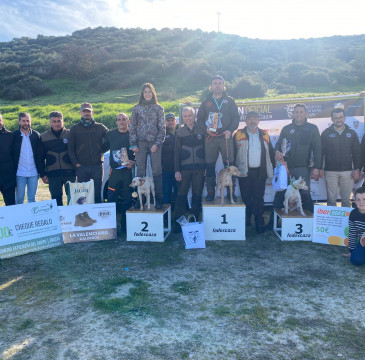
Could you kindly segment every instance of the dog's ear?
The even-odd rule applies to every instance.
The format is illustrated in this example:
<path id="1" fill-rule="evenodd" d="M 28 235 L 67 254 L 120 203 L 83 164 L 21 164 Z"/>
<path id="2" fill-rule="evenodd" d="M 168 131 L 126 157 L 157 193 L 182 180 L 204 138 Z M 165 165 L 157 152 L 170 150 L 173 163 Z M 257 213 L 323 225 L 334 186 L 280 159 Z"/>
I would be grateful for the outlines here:
<path id="1" fill-rule="evenodd" d="M 141 186 L 145 183 L 145 179 L 139 179 L 139 184 L 140 182 L 139 186 Z"/>

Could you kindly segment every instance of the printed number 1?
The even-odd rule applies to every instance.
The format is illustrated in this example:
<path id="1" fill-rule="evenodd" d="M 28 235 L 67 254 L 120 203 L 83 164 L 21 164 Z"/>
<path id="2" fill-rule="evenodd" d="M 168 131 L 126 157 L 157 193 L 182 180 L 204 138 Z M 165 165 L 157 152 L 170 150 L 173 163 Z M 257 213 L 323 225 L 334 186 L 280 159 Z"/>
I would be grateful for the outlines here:
<path id="1" fill-rule="evenodd" d="M 221 215 L 221 216 L 223 220 L 221 223 L 222 224 L 228 224 L 228 222 L 226 220 L 226 214 L 225 214 Z"/>
<path id="2" fill-rule="evenodd" d="M 140 223 L 145 225 L 142 229 L 141 231 L 146 232 L 148 232 L 147 226 L 148 228 L 148 222 L 142 222 Z"/>
<path id="3" fill-rule="evenodd" d="M 296 224 L 297 228 L 297 232 L 296 230 L 295 233 L 300 234 L 303 232 L 303 225 L 301 224 Z"/>

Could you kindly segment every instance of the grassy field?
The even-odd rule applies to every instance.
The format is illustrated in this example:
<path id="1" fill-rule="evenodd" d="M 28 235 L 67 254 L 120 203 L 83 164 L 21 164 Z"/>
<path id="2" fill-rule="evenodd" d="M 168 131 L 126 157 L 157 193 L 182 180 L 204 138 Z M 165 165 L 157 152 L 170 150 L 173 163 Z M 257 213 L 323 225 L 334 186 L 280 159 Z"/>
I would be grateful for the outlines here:
<path id="1" fill-rule="evenodd" d="M 342 255 L 344 248 L 304 242 L 281 242 L 272 231 L 260 236 L 250 226 L 246 231 L 247 241 L 207 241 L 207 249 L 185 250 L 181 234 L 171 234 L 164 243 L 128 242 L 118 233 L 118 240 L 68 245 L 0 261 L 0 359 L 7 360 L 43 359 L 94 360 L 157 360 L 192 359 L 196 360 L 297 359 L 364 359 L 365 316 L 362 289 L 365 285 L 365 269 L 352 266 Z M 41 185 L 38 199 L 48 198 L 48 189 Z"/>

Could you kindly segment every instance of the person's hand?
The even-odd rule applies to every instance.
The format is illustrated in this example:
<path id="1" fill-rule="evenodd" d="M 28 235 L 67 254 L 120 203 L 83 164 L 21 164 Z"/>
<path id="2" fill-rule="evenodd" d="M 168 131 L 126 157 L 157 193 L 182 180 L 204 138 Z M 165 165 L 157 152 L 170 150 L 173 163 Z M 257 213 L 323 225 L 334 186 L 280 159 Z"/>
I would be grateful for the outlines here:
<path id="1" fill-rule="evenodd" d="M 156 145 L 152 145 L 151 149 L 150 147 L 150 152 L 153 153 L 157 151 L 158 147 Z"/>
<path id="2" fill-rule="evenodd" d="M 283 154 L 279 151 L 277 150 L 275 153 L 275 159 L 278 161 L 284 161 L 284 159 Z"/>
<path id="3" fill-rule="evenodd" d="M 319 173 L 320 174 L 320 178 L 324 178 L 324 171 L 322 168 Z"/>
<path id="4" fill-rule="evenodd" d="M 312 171 L 311 178 L 315 180 L 316 181 L 318 181 L 320 176 L 320 170 L 315 168 L 313 168 Z"/>
<path id="5" fill-rule="evenodd" d="M 207 133 L 212 136 L 215 136 L 216 134 L 216 132 L 212 131 L 210 131 L 207 127 Z"/>
<path id="6" fill-rule="evenodd" d="M 136 146 L 132 148 L 132 151 L 135 153 L 139 152 L 139 148 Z"/>
<path id="7" fill-rule="evenodd" d="M 129 160 L 127 164 L 126 165 L 127 168 L 130 169 L 134 166 L 134 161 L 133 160 Z"/>
<path id="8" fill-rule="evenodd" d="M 79 163 L 77 164 L 76 165 L 77 168 L 81 166 Z"/>
<path id="9" fill-rule="evenodd" d="M 353 170 L 352 173 L 352 175 L 351 175 L 354 180 L 355 181 L 359 180 L 360 176 L 360 171 L 356 170 Z"/>
<path id="10" fill-rule="evenodd" d="M 365 237 L 364 236 L 360 239 L 360 243 L 362 247 L 365 247 Z"/>
<path id="11" fill-rule="evenodd" d="M 46 176 L 42 177 L 42 180 L 44 184 L 49 184 L 48 176 L 44 175 Z"/>
<path id="12" fill-rule="evenodd" d="M 176 181 L 181 181 L 182 179 L 181 173 L 178 171 L 175 172 L 175 177 Z"/>
<path id="13" fill-rule="evenodd" d="M 231 133 L 230 130 L 227 130 L 222 133 L 224 134 L 226 139 L 229 139 L 231 137 Z"/>
<path id="14" fill-rule="evenodd" d="M 346 258 L 350 258 L 351 254 L 352 253 L 343 253 L 342 256 Z"/>

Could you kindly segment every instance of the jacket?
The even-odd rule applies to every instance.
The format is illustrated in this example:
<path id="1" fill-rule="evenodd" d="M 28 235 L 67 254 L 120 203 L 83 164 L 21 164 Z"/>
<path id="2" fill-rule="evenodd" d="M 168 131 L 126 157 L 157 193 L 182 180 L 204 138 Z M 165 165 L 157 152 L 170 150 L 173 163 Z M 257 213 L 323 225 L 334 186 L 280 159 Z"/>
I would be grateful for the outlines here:
<path id="1" fill-rule="evenodd" d="M 295 120 L 293 120 L 291 124 L 285 125 L 281 131 L 277 144 L 276 142 L 275 150 L 282 152 L 281 146 L 283 139 L 285 139 L 290 142 L 290 149 L 283 158 L 287 163 L 288 168 L 305 167 L 311 167 L 311 157 L 313 152 L 313 167 L 317 169 L 321 169 L 321 139 L 318 128 L 315 124 L 308 123 L 306 119 L 304 124 L 299 126 L 295 124 Z"/>
<path id="2" fill-rule="evenodd" d="M 217 134 L 220 134 L 228 130 L 232 133 L 238 128 L 240 120 L 240 115 L 239 115 L 237 106 L 234 99 L 224 92 L 221 98 L 217 100 L 218 104 L 223 104 L 219 110 L 213 98 L 213 94 L 208 95 L 206 99 L 202 102 L 199 108 L 197 116 L 197 121 L 198 125 L 205 135 L 208 136 L 206 129 L 207 129 L 206 122 L 210 113 L 218 113 L 218 112 L 222 114 L 220 119 L 222 127 L 217 129 Z"/>
<path id="3" fill-rule="evenodd" d="M 39 153 L 41 166 L 40 176 L 43 177 L 46 175 L 50 177 L 73 175 L 75 174 L 75 166 L 72 164 L 68 154 L 68 143 L 70 134 L 70 130 L 63 128 L 61 133 L 59 137 L 56 136 L 51 129 L 41 134 L 40 151 Z"/>
<path id="4" fill-rule="evenodd" d="M 68 153 L 71 161 L 76 167 L 76 164 L 85 165 L 92 165 L 101 164 L 104 159 L 103 145 L 105 140 L 105 136 L 108 130 L 103 124 L 95 122 L 91 127 L 86 127 L 80 122 L 71 127 L 68 148 Z"/>
<path id="5" fill-rule="evenodd" d="M 38 174 L 40 174 L 42 167 L 40 161 L 39 153 L 40 149 L 40 133 L 32 129 L 30 129 L 30 140 L 32 148 L 34 161 L 35 163 Z M 14 137 L 13 157 L 14 161 L 16 170 L 15 172 L 17 172 L 19 161 L 21 149 L 22 141 L 22 137 L 20 128 L 18 130 L 13 131 Z"/>
<path id="6" fill-rule="evenodd" d="M 267 132 L 261 129 L 258 129 L 259 137 L 261 145 L 261 157 L 259 175 L 259 179 L 273 178 L 273 168 L 275 165 L 275 159 L 274 150 Z M 235 138 L 237 146 L 236 161 L 236 166 L 243 177 L 246 177 L 248 173 L 248 168 L 249 136 L 247 132 L 247 128 L 246 127 L 237 131 Z"/>
<path id="7" fill-rule="evenodd" d="M 138 104 L 134 106 L 130 120 L 129 130 L 130 134 L 130 145 L 133 146 L 138 145 L 138 141 L 149 141 L 153 142 L 157 147 L 161 146 L 165 138 L 165 133 L 164 110 L 162 106 L 158 104 L 146 105 L 140 105 Z"/>
<path id="8" fill-rule="evenodd" d="M 336 131 L 334 125 L 332 125 L 323 131 L 321 135 L 322 151 L 322 165 L 324 159 L 324 170 L 329 171 L 348 171 L 356 169 L 361 169 L 361 157 L 360 144 L 356 132 L 348 127 L 345 123 L 345 127 L 341 135 Z"/>
<path id="9" fill-rule="evenodd" d="M 195 124 L 192 129 L 185 125 L 176 131 L 175 140 L 175 151 L 174 158 L 175 156 L 174 165 L 175 171 L 201 169 L 205 169 L 205 155 L 204 148 L 205 138 L 200 128 Z"/>
<path id="10" fill-rule="evenodd" d="M 166 135 L 165 140 L 162 145 L 161 158 L 162 171 L 165 172 L 174 172 L 174 156 L 175 140 L 175 136 L 176 132 L 173 133 L 168 130 L 166 130 Z"/>
<path id="11" fill-rule="evenodd" d="M 0 184 L 4 190 L 16 187 L 16 168 L 13 157 L 13 150 L 14 134 L 3 127 L 0 131 L 0 155 L 1 153 L 0 160 Z"/>

